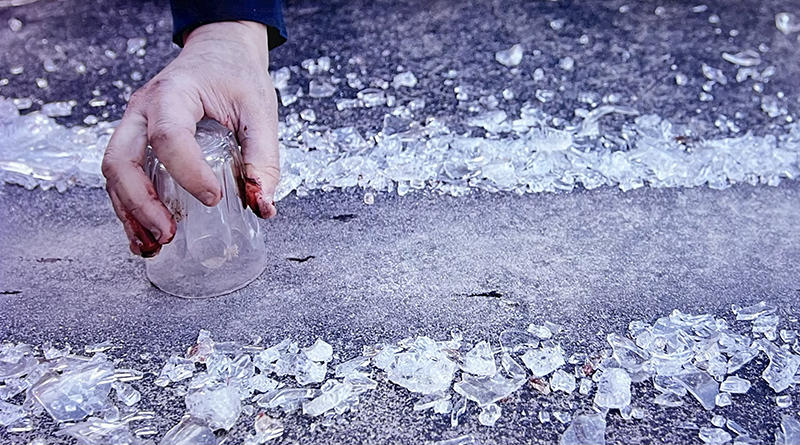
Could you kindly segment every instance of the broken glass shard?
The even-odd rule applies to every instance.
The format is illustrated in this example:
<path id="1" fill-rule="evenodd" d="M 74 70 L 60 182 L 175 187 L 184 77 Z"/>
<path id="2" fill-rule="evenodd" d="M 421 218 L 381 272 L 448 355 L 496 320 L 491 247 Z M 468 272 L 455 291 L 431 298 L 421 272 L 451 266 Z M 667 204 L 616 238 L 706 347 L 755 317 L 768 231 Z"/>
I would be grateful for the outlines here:
<path id="1" fill-rule="evenodd" d="M 560 445 L 578 445 L 593 444 L 602 445 L 606 444 L 605 437 L 606 422 L 604 417 L 598 414 L 590 414 L 586 415 L 578 415 L 572 422 L 562 435 L 560 439 Z"/>
<path id="2" fill-rule="evenodd" d="M 318 416 L 339 406 L 347 401 L 354 393 L 352 385 L 348 381 L 340 382 L 330 379 L 329 384 L 323 385 L 321 394 L 317 397 L 303 404 L 303 413 L 310 416 Z"/>
<path id="3" fill-rule="evenodd" d="M 776 396 L 776 403 L 779 408 L 787 408 L 791 406 L 792 404 L 792 397 L 789 395 L 784 395 L 780 396 Z"/>
<path id="4" fill-rule="evenodd" d="M 20 406 L 5 402 L 0 399 L 0 426 L 8 427 L 19 420 L 26 417 L 25 410 Z"/>
<path id="5" fill-rule="evenodd" d="M 728 432 L 723 430 L 719 428 L 714 428 L 704 427 L 700 429 L 699 434 L 700 439 L 705 443 L 711 445 L 721 445 L 726 443 L 732 440 L 732 436 Z"/>
<path id="6" fill-rule="evenodd" d="M 497 370 L 491 346 L 485 341 L 481 341 L 471 350 L 464 355 L 463 362 L 458 362 L 462 371 L 479 376 L 490 376 L 495 374 Z"/>
<path id="7" fill-rule="evenodd" d="M 472 435 L 464 435 L 450 439 L 434 442 L 434 445 L 474 445 L 476 442 Z"/>
<path id="8" fill-rule="evenodd" d="M 521 63 L 523 55 L 523 48 L 520 44 L 516 44 L 506 50 L 502 50 L 497 52 L 495 56 L 496 61 L 505 66 L 509 67 L 513 67 L 517 66 Z"/>
<path id="9" fill-rule="evenodd" d="M 442 351 L 437 343 L 427 337 L 417 337 L 407 352 L 398 353 L 393 355 L 384 368 L 389 380 L 414 392 L 429 394 L 443 391 L 449 388 L 458 366 L 448 358 L 446 354 Z"/>
<path id="10" fill-rule="evenodd" d="M 162 445 L 217 445 L 218 441 L 212 430 L 205 421 L 190 416 L 186 416 L 176 425 L 166 433 L 159 443 Z"/>
<path id="11" fill-rule="evenodd" d="M 75 101 L 65 101 L 61 102 L 57 102 L 47 103 L 42 106 L 40 112 L 45 115 L 49 117 L 58 117 L 71 116 L 73 107 L 78 103 Z"/>
<path id="12" fill-rule="evenodd" d="M 777 394 L 787 389 L 790 385 L 794 383 L 794 376 L 800 367 L 800 357 L 774 345 L 773 343 L 765 340 L 760 340 L 758 343 L 760 348 L 767 354 L 770 360 L 769 364 L 763 372 L 762 377 Z"/>
<path id="13" fill-rule="evenodd" d="M 720 390 L 726 392 L 731 393 L 742 394 L 746 393 L 750 389 L 751 385 L 750 381 L 736 376 L 728 376 L 726 380 L 722 382 L 720 386 Z"/>
<path id="14" fill-rule="evenodd" d="M 594 400 L 595 405 L 601 408 L 614 409 L 620 409 L 630 404 L 631 400 L 631 393 L 630 389 L 631 383 L 631 379 L 629 375 L 625 370 L 618 368 L 612 368 L 604 371 L 597 384 L 597 391 Z"/>
<path id="15" fill-rule="evenodd" d="M 496 422 L 501 416 L 501 408 L 496 404 L 492 403 L 481 408 L 481 411 L 478 417 L 481 424 L 485 426 L 494 426 Z"/>
<path id="16" fill-rule="evenodd" d="M 800 31 L 800 20 L 793 13 L 782 12 L 775 15 L 775 22 L 776 28 L 784 34 L 787 35 Z"/>
<path id="17" fill-rule="evenodd" d="M 241 406 L 239 394 L 235 386 L 224 384 L 210 384 L 193 391 L 186 395 L 185 400 L 188 412 L 195 417 L 204 420 L 213 430 L 222 429 L 229 430 L 233 427 L 241 412 Z"/>
<path id="18" fill-rule="evenodd" d="M 163 367 L 159 376 L 154 383 L 159 386 L 165 386 L 172 382 L 178 382 L 191 377 L 196 369 L 194 361 L 173 355 L 168 360 Z"/>
<path id="19" fill-rule="evenodd" d="M 655 397 L 653 401 L 655 404 L 664 406 L 669 407 L 675 407 L 682 406 L 684 403 L 682 398 L 680 395 L 670 392 L 665 392 L 667 393 L 662 393 Z"/>
<path id="20" fill-rule="evenodd" d="M 732 404 L 732 398 L 730 394 L 730 393 L 725 392 L 721 392 L 716 396 L 715 401 L 716 406 L 722 407 L 729 406 Z"/>
<path id="21" fill-rule="evenodd" d="M 125 422 L 112 422 L 94 417 L 90 417 L 84 422 L 69 425 L 64 427 L 54 434 L 58 436 L 70 436 L 76 439 L 80 444 L 93 445 L 138 443 Z"/>
<path id="22" fill-rule="evenodd" d="M 410 88 L 415 87 L 418 81 L 416 77 L 412 72 L 407 71 L 405 72 L 399 73 L 394 76 L 392 84 L 393 88 L 398 89 L 401 87 L 406 87 Z"/>
<path id="23" fill-rule="evenodd" d="M 727 61 L 733 64 L 744 67 L 751 67 L 759 65 L 761 63 L 761 59 L 760 54 L 756 51 L 749 49 L 735 54 L 732 54 L 725 52 L 722 54 L 722 58 Z"/>
<path id="24" fill-rule="evenodd" d="M 15 345 L 8 343 L 0 344 L 0 381 L 25 375 L 34 369 L 40 363 L 35 357 L 31 347 L 22 343 Z"/>
<path id="25" fill-rule="evenodd" d="M 552 347 L 544 347 L 540 349 L 534 349 L 526 351 L 522 356 L 522 360 L 526 366 L 530 369 L 535 377 L 544 377 L 565 364 L 564 357 L 564 353 L 560 346 L 557 345 Z"/>
<path id="26" fill-rule="evenodd" d="M 309 96 L 313 98 L 321 98 L 330 97 L 334 95 L 336 91 L 336 87 L 327 82 L 320 82 L 316 80 L 311 80 L 309 84 Z"/>
<path id="27" fill-rule="evenodd" d="M 553 391 L 562 391 L 568 394 L 572 393 L 576 387 L 576 381 L 575 376 L 571 374 L 559 369 L 554 372 L 550 379 L 550 386 Z"/>
<path id="28" fill-rule="evenodd" d="M 561 423 L 566 424 L 572 421 L 572 417 L 570 413 L 569 412 L 559 411 L 553 411 L 553 417 Z"/>
<path id="29" fill-rule="evenodd" d="M 794 416 L 788 415 L 782 415 L 781 425 L 779 434 L 776 434 L 776 445 L 787 445 L 800 444 L 800 422 Z"/>
<path id="30" fill-rule="evenodd" d="M 102 409 L 107 400 L 113 378 L 113 364 L 108 361 L 93 360 L 77 366 L 73 369 L 68 369 L 59 375 L 46 376 L 30 390 L 35 398 L 57 422 L 78 421 Z"/>
<path id="31" fill-rule="evenodd" d="M 716 381 L 706 372 L 694 369 L 688 369 L 674 376 L 674 378 L 684 386 L 701 404 L 707 410 L 712 410 L 716 405 L 716 397 L 719 392 L 719 383 Z"/>
<path id="32" fill-rule="evenodd" d="M 313 361 L 318 362 L 328 362 L 331 360 L 333 353 L 333 349 L 331 345 L 327 343 L 320 339 L 317 339 L 314 344 L 310 347 L 303 350 L 308 358 Z"/>
<path id="33" fill-rule="evenodd" d="M 777 310 L 777 306 L 762 301 L 758 303 L 747 307 L 742 307 L 734 306 L 733 311 L 736 316 L 736 320 L 750 321 L 755 319 L 760 316 L 774 314 Z"/>

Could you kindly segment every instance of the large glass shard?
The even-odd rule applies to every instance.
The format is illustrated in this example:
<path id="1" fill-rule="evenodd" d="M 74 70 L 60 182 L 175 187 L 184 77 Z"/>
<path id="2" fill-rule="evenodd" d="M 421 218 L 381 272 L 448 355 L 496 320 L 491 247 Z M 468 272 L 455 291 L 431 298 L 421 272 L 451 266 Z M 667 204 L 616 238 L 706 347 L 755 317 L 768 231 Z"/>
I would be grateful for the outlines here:
<path id="1" fill-rule="evenodd" d="M 747 393 L 751 386 L 751 382 L 748 380 L 740 378 L 737 376 L 730 376 L 720 384 L 720 390 L 731 393 L 742 394 Z"/>
<path id="2" fill-rule="evenodd" d="M 588 444 L 599 445 L 606 445 L 605 436 L 606 422 L 604 416 L 597 414 L 587 414 L 585 415 L 579 415 L 575 417 L 570 425 L 561 436 L 560 441 L 560 445 L 584 445 Z"/>
<path id="3" fill-rule="evenodd" d="M 794 383 L 794 377 L 800 367 L 800 357 L 791 353 L 784 349 L 778 347 L 766 340 L 760 340 L 758 343 L 760 348 L 768 355 L 770 362 L 763 372 L 762 377 L 777 394 L 785 390 Z"/>
<path id="4" fill-rule="evenodd" d="M 44 378 L 32 388 L 32 393 L 35 398 L 57 422 L 78 421 L 102 409 L 107 401 L 113 379 L 114 368 L 111 362 L 93 360 L 86 363 L 67 370 L 61 375 L 52 375 Z"/>
<path id="5" fill-rule="evenodd" d="M 736 320 L 742 320 L 747 321 L 754 320 L 760 316 L 773 314 L 777 311 L 777 307 L 775 305 L 762 301 L 760 303 L 745 307 L 740 307 L 734 306 L 733 311 L 736 316 Z"/>
<path id="6" fill-rule="evenodd" d="M 535 377 L 544 377 L 565 364 L 564 357 L 564 353 L 560 346 L 557 345 L 552 347 L 544 347 L 540 349 L 535 349 L 529 350 L 522 356 L 522 360 L 525 364 L 532 372 Z"/>
<path id="7" fill-rule="evenodd" d="M 275 408 L 280 407 L 286 412 L 290 412 L 300 408 L 302 402 L 306 400 L 314 397 L 318 394 L 319 390 L 314 389 L 294 388 L 286 388 L 277 390 L 259 397 L 256 401 L 257 405 L 269 408 Z"/>
<path id="8" fill-rule="evenodd" d="M 526 380 L 523 373 L 521 377 L 518 373 L 513 377 L 506 377 L 499 372 L 490 377 L 479 377 L 468 374 L 462 374 L 462 381 L 454 383 L 453 388 L 456 392 L 477 403 L 482 407 L 500 400 L 507 397 L 522 386 Z"/>
<path id="9" fill-rule="evenodd" d="M 329 362 L 332 358 L 333 353 L 333 349 L 331 345 L 320 339 L 317 339 L 314 344 L 310 347 L 303 350 L 307 357 L 311 360 L 317 362 Z"/>
<path id="10" fill-rule="evenodd" d="M 217 445 L 218 441 L 213 431 L 205 421 L 193 417 L 187 416 L 165 434 L 159 443 L 162 445 Z"/>
<path id="11" fill-rule="evenodd" d="M 783 415 L 781 419 L 781 424 L 780 429 L 776 434 L 776 445 L 793 445 L 800 444 L 800 421 L 792 415 Z"/>
<path id="12" fill-rule="evenodd" d="M 31 347 L 24 344 L 19 344 L 15 345 L 8 343 L 0 344 L 0 381 L 24 375 L 33 370 L 40 362 L 35 358 Z"/>
<path id="13" fill-rule="evenodd" d="M 113 422 L 107 421 L 94 417 L 90 417 L 84 422 L 66 426 L 55 433 L 58 436 L 70 436 L 77 439 L 78 443 L 85 445 L 131 444 L 138 443 L 135 437 L 130 431 L 126 422 Z"/>
<path id="14" fill-rule="evenodd" d="M 391 355 L 385 362 L 380 362 L 384 367 L 389 380 L 414 392 L 429 394 L 444 391 L 449 388 L 458 366 L 450 360 L 437 343 L 426 337 L 418 337 L 411 346 L 408 351 Z M 375 359 L 379 359 L 380 354 Z"/>
<path id="15" fill-rule="evenodd" d="M 604 371 L 597 384 L 597 391 L 594 400 L 595 405 L 601 408 L 614 409 L 621 409 L 629 405 L 631 401 L 631 379 L 628 373 L 624 370 L 620 368 L 611 368 Z"/>
<path id="16" fill-rule="evenodd" d="M 490 376 L 495 374 L 497 370 L 491 346 L 485 341 L 481 341 L 471 350 L 465 354 L 463 361 L 458 363 L 462 371 L 479 376 Z"/>
<path id="17" fill-rule="evenodd" d="M 688 369 L 683 372 L 674 376 L 677 381 L 684 385 L 688 392 L 696 398 L 706 410 L 713 410 L 716 405 L 716 397 L 719 392 L 719 383 L 716 381 L 706 372 L 694 369 Z"/>
<path id="18" fill-rule="evenodd" d="M 607 340 L 613 350 L 613 356 L 617 361 L 621 367 L 627 371 L 631 377 L 633 381 L 640 381 L 647 377 L 647 373 L 643 369 L 644 363 L 650 358 L 650 354 L 646 351 L 639 347 L 632 341 L 613 333 L 607 336 Z"/>
<path id="19" fill-rule="evenodd" d="M 349 398 L 355 395 L 352 385 L 348 382 L 339 382 L 331 379 L 330 384 L 323 385 L 322 392 L 319 396 L 303 404 L 303 413 L 310 416 L 318 416 L 323 414 L 328 411 L 332 410 L 343 403 Z"/>
<path id="20" fill-rule="evenodd" d="M 214 430 L 220 429 L 229 430 L 233 427 L 241 412 L 241 404 L 239 394 L 235 386 L 224 384 L 209 384 L 194 391 L 187 394 L 185 399 L 188 412 L 193 416 L 205 421 Z"/>
<path id="21" fill-rule="evenodd" d="M 576 380 L 575 376 L 564 371 L 559 369 L 554 372 L 550 379 L 550 386 L 553 391 L 562 391 L 568 394 L 573 392 L 576 387 Z"/>
<path id="22" fill-rule="evenodd" d="M 25 410 L 20 406 L 9 403 L 0 400 L 0 426 L 4 426 L 7 427 L 26 416 Z"/>

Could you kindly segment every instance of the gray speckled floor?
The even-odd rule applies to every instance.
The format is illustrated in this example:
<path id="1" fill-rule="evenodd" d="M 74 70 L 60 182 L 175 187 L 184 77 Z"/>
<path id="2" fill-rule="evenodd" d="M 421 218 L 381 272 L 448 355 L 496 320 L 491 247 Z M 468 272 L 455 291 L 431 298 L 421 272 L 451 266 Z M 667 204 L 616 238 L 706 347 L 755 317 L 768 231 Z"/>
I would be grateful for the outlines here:
<path id="1" fill-rule="evenodd" d="M 632 319 L 652 321 L 676 308 L 689 312 L 709 312 L 730 317 L 730 304 L 767 300 L 780 305 L 785 326 L 797 326 L 800 258 L 800 190 L 795 182 L 777 188 L 737 187 L 720 193 L 709 189 L 612 191 L 530 196 L 478 195 L 462 199 L 379 196 L 375 205 L 367 206 L 354 194 L 330 193 L 281 202 L 279 217 L 264 224 L 272 251 L 267 272 L 247 289 L 213 300 L 187 301 L 168 296 L 147 284 L 141 261 L 127 254 L 122 232 L 101 190 L 74 189 L 62 195 L 4 186 L 0 191 L 0 248 L 2 289 L 22 292 L 0 296 L 0 338 L 39 344 L 47 340 L 65 341 L 77 346 L 109 338 L 122 348 L 111 352 L 136 368 L 158 371 L 165 358 L 188 347 L 202 327 L 222 340 L 247 340 L 258 334 L 271 344 L 289 335 L 306 345 L 319 336 L 330 342 L 343 360 L 357 355 L 363 345 L 423 334 L 445 339 L 452 328 L 463 330 L 467 340 L 494 339 L 504 329 L 547 320 L 563 325 L 566 333 L 560 339 L 568 353 L 601 349 L 607 332 L 624 332 Z M 469 432 L 488 443 L 555 442 L 563 426 L 539 423 L 535 415 L 546 403 L 586 405 L 586 397 L 542 397 L 524 388 L 503 405 L 504 415 L 494 429 L 479 426 L 472 407 L 465 425 L 452 430 L 445 418 L 411 411 L 414 398 L 402 389 L 384 384 L 365 398 L 347 425 L 310 434 L 310 419 L 290 415 L 285 440 L 307 443 L 418 443 L 420 438 L 439 439 Z M 708 426 L 710 415 L 693 402 L 680 409 L 664 409 L 650 404 L 652 385 L 638 385 L 634 396 L 649 413 L 646 421 L 623 421 L 618 414 L 611 414 L 607 440 L 619 443 L 697 443 L 697 431 L 674 429 L 677 418 Z M 760 440 L 769 441 L 780 416 L 770 389 L 760 381 L 732 406 L 715 410 L 749 428 Z M 164 430 L 183 413 L 182 399 L 145 382 L 144 407 L 154 406 Z M 743 376 L 756 380 L 766 362 L 762 358 L 748 366 Z M 495 290 L 518 304 L 468 295 Z M 291 262 L 286 257 L 316 256 L 305 263 Z M 6 442 L 26 437 L 0 433 Z M 333 216 L 355 214 L 346 222 Z M 153 353 L 152 359 L 141 360 L 142 353 Z"/>
<path id="2" fill-rule="evenodd" d="M 526 196 L 477 194 L 463 198 L 378 195 L 375 206 L 364 206 L 359 192 L 337 192 L 280 201 L 278 217 L 264 224 L 272 252 L 267 272 L 245 290 L 213 300 L 188 301 L 166 296 L 146 282 L 142 261 L 128 254 L 123 233 L 102 190 L 73 189 L 63 194 L 0 187 L 0 340 L 69 343 L 77 347 L 109 338 L 121 348 L 110 351 L 126 365 L 156 372 L 170 354 L 181 353 L 204 327 L 220 340 L 246 340 L 261 334 L 267 344 L 291 336 L 304 344 L 323 336 L 344 360 L 358 354 L 363 345 L 426 334 L 443 340 L 451 329 L 462 329 L 468 342 L 495 338 L 502 330 L 548 320 L 565 326 L 560 342 L 568 352 L 603 348 L 607 332 L 623 333 L 632 319 L 651 321 L 676 309 L 730 316 L 730 305 L 767 300 L 779 305 L 785 326 L 798 327 L 800 284 L 800 184 L 788 181 L 776 188 L 740 186 L 721 192 L 705 189 L 615 191 L 610 190 Z M 459 106 L 440 74 L 454 68 L 475 97 L 514 87 L 520 100 L 502 105 L 512 113 L 534 94 L 531 72 L 540 65 L 548 72 L 545 88 L 566 87 L 559 100 L 545 105 L 546 112 L 571 119 L 579 90 L 621 94 L 623 104 L 691 124 L 701 134 L 714 136 L 716 115 L 742 113 L 736 124 L 757 133 L 780 132 L 784 122 L 765 116 L 750 82 L 716 89 L 714 102 L 699 102 L 702 61 L 724 69 L 730 78 L 736 71 L 720 59 L 720 52 L 769 45 L 764 61 L 778 68 L 764 94 L 783 92 L 789 113 L 797 116 L 800 43 L 774 29 L 774 13 L 800 10 L 794 1 L 709 2 L 706 13 L 689 13 L 695 2 L 668 2 L 664 19 L 653 14 L 657 1 L 631 2 L 628 15 L 619 13 L 621 1 L 499 2 L 438 2 L 289 2 L 286 13 L 291 41 L 271 54 L 274 67 L 297 65 L 306 58 L 329 55 L 346 70 L 349 57 L 363 56 L 366 80 L 391 77 L 400 63 L 420 77 L 420 85 L 399 98 L 426 97 L 426 114 L 458 120 L 469 113 Z M 0 92 L 5 97 L 34 97 L 36 101 L 79 100 L 74 115 L 59 120 L 72 126 L 91 113 L 119 119 L 125 103 L 114 79 L 137 88 L 174 57 L 166 2 L 97 1 L 44 2 L 0 11 L 0 78 L 10 79 Z M 590 401 L 578 396 L 547 398 L 525 388 L 503 403 L 503 416 L 493 430 L 479 425 L 472 405 L 462 426 L 452 429 L 445 417 L 412 411 L 413 397 L 398 387 L 381 383 L 348 418 L 351 423 L 310 433 L 310 418 L 289 415 L 283 443 L 417 443 L 472 433 L 483 443 L 555 443 L 565 426 L 555 423 L 541 425 L 535 416 L 540 409 L 579 409 Z M 710 415 L 691 400 L 682 408 L 666 409 L 650 404 L 652 385 L 636 385 L 633 399 L 649 413 L 644 421 L 625 421 L 617 414 L 610 415 L 606 439 L 611 443 L 698 443 L 697 431 L 675 428 L 680 419 L 708 427 Z M 734 396 L 735 405 L 714 411 L 741 423 L 759 440 L 770 443 L 781 413 L 764 381 L 759 381 L 746 396 Z M 332 100 L 303 99 L 282 114 L 313 106 L 322 123 L 376 131 L 385 109 L 335 110 Z M 144 381 L 142 408 L 156 410 L 161 433 L 174 424 L 184 411 L 183 401 L 169 389 L 154 390 L 150 374 Z M 516 75 L 493 61 L 494 52 L 516 43 L 542 50 L 541 56 L 527 55 Z M 140 58 L 124 53 L 126 38 L 148 36 L 147 56 Z M 251 427 L 252 418 L 242 416 L 228 443 L 238 443 Z M 0 443 L 27 443 L 35 434 L 10 434 L 0 429 Z M 763 356 L 746 367 L 741 375 L 756 381 L 765 364 Z M 66 68 L 46 75 L 41 60 L 55 54 Z M 558 72 L 558 59 L 570 54 L 577 61 L 574 73 Z M 23 32 L 13 33 L 3 24 L 13 16 L 24 20 Z M 106 107 L 88 107 L 94 88 L 109 101 Z M 671 64 L 690 78 L 687 87 L 676 87 Z M 566 17 L 565 29 L 556 33 L 547 22 Z M 88 74 L 76 74 L 69 61 L 84 61 Z M 51 433 L 56 425 L 42 420 L 36 434 Z M 503 299 L 468 296 L 491 291 L 503 294 Z M 24 74 L 7 75 L 8 66 L 24 65 Z M 588 48 L 575 43 L 584 32 L 592 38 Z M 35 78 L 48 77 L 51 87 L 37 89 Z M 316 258 L 300 264 L 286 259 L 311 255 Z M 339 97 L 355 97 L 355 90 L 340 88 Z M 135 69 L 145 74 L 142 81 L 128 80 Z M 117 51 L 117 59 L 104 57 L 105 48 Z M 720 24 L 708 23 L 712 14 L 720 15 Z"/>

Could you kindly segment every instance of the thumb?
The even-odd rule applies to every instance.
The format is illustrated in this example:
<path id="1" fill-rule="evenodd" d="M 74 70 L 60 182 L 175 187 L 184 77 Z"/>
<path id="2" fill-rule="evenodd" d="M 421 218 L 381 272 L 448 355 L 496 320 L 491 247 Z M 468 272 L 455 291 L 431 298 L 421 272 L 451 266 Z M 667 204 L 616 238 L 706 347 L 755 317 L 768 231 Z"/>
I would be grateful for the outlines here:
<path id="1" fill-rule="evenodd" d="M 280 179 L 280 157 L 278 139 L 278 126 L 276 104 L 270 108 L 261 103 L 261 107 L 250 107 L 241 114 L 237 137 L 242 147 L 242 153 L 245 166 L 244 170 L 245 194 L 243 200 L 253 211 L 258 216 L 266 219 L 275 216 L 277 212 L 274 201 L 274 195 Z"/>

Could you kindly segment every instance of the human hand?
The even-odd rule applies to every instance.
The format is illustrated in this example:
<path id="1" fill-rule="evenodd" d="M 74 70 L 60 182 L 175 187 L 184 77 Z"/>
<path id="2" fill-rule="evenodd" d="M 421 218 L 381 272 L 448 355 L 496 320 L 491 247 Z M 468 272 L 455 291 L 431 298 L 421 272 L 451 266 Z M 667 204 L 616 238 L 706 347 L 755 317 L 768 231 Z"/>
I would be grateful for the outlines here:
<path id="1" fill-rule="evenodd" d="M 206 117 L 216 120 L 234 132 L 241 146 L 245 169 L 245 202 L 259 217 L 269 218 L 277 214 L 273 199 L 280 175 L 280 168 L 277 132 L 277 98 L 268 70 L 269 59 L 266 26 L 253 22 L 218 22 L 199 27 L 186 36 L 184 47 L 179 56 L 132 96 L 127 108 L 107 147 L 101 168 L 107 180 L 106 188 L 117 216 L 122 222 L 133 253 L 147 258 L 156 255 L 163 244 L 169 243 L 175 235 L 176 223 L 172 215 L 158 198 L 153 185 L 144 171 L 145 150 L 149 142 L 157 157 L 180 185 L 207 206 L 214 206 L 221 200 L 222 189 L 213 172 L 203 158 L 194 137 L 197 122 Z"/>

